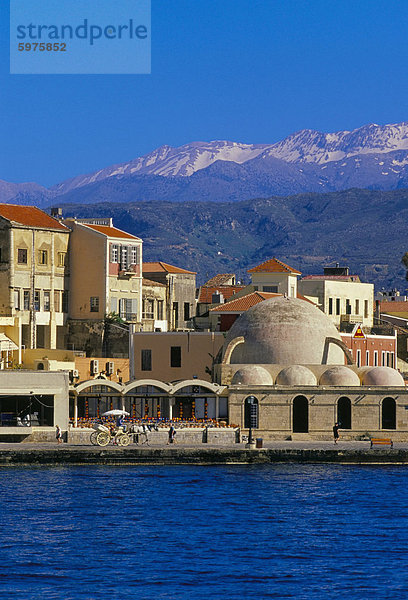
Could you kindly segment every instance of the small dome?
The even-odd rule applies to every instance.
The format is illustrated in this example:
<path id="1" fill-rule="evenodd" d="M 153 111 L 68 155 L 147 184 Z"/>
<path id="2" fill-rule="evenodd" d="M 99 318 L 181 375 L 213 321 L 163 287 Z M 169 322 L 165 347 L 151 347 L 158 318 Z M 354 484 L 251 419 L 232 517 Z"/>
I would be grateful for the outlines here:
<path id="1" fill-rule="evenodd" d="M 276 297 L 261 302 L 244 312 L 234 323 L 227 335 L 224 350 L 228 347 L 229 343 L 235 339 L 242 336 L 245 341 L 234 349 L 230 360 L 231 364 L 266 364 L 289 365 L 314 364 L 344 364 L 344 354 L 341 348 L 331 342 L 326 355 L 325 346 L 329 338 L 341 343 L 342 339 L 334 324 L 317 306 L 307 301 L 294 298 Z"/>
<path id="2" fill-rule="evenodd" d="M 390 367 L 381 366 L 383 367 L 375 367 L 367 371 L 363 375 L 362 380 L 362 384 L 368 386 L 368 385 L 377 386 L 404 386 L 405 384 L 403 378 L 400 373 L 396 370 Z"/>
<path id="3" fill-rule="evenodd" d="M 320 378 L 320 385 L 337 386 L 360 386 L 360 381 L 359 377 L 356 372 L 346 366 L 334 366 L 324 371 Z"/>
<path id="4" fill-rule="evenodd" d="M 316 377 L 312 371 L 306 367 L 301 365 L 292 365 L 280 371 L 275 382 L 280 385 L 294 386 L 301 385 L 317 385 L 317 381 Z"/>
<path id="5" fill-rule="evenodd" d="M 255 365 L 249 365 L 243 367 L 236 371 L 231 381 L 231 385 L 236 385 L 240 384 L 245 385 L 273 385 L 273 380 L 271 375 L 265 368 Z"/>

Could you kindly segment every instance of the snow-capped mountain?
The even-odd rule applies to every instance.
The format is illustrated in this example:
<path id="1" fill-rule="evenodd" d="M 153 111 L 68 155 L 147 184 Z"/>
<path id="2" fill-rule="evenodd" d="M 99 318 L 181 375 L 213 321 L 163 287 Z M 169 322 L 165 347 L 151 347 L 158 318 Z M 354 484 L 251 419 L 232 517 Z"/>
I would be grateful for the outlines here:
<path id="1" fill-rule="evenodd" d="M 175 176 L 189 176 L 199 170 L 204 169 L 218 160 L 235 162 L 239 165 L 257 156 L 270 146 L 266 145 L 245 144 L 226 141 L 215 141 L 211 142 L 195 142 L 175 148 L 168 146 L 163 146 L 144 156 L 135 159 L 129 162 L 111 166 L 91 174 L 79 176 L 56 185 L 52 189 L 60 194 L 78 187 L 91 184 L 113 176 L 129 176 L 142 174 L 146 175 Z"/>
<path id="2" fill-rule="evenodd" d="M 81 175 L 63 182 L 50 189 L 57 195 L 65 194 L 77 188 L 93 184 L 112 177 L 130 177 L 140 175 L 150 175 L 166 177 L 190 177 L 198 171 L 206 169 L 217 161 L 233 162 L 240 165 L 256 159 L 276 158 L 286 163 L 299 164 L 323 165 L 369 154 L 384 154 L 397 151 L 405 151 L 394 164 L 397 170 L 408 163 L 408 122 L 398 124 L 381 126 L 373 123 L 351 131 L 341 131 L 333 133 L 327 133 L 306 129 L 293 134 L 281 141 L 273 144 L 248 144 L 226 141 L 194 142 L 179 147 L 163 146 L 146 155 L 124 163 L 114 165 L 86 175 Z M 330 189 L 336 189 L 336 185 L 333 181 Z"/>
<path id="3" fill-rule="evenodd" d="M 34 184 L 10 184 L 0 181 L 0 200 L 46 206 L 56 202 L 64 203 L 127 202 L 143 200 L 190 201 L 235 201 L 277 195 L 290 195 L 308 192 L 321 192 L 345 190 L 353 187 L 386 190 L 408 188 L 408 121 L 399 124 L 379 126 L 373 123 L 351 131 L 327 133 L 306 129 L 293 134 L 279 142 L 271 144 L 247 144 L 227 141 L 195 142 L 178 147 L 163 146 L 142 157 L 64 181 L 48 190 Z"/>
<path id="4" fill-rule="evenodd" d="M 322 164 L 343 159 L 362 154 L 386 153 L 397 150 L 408 150 L 408 121 L 401 124 L 380 126 L 376 124 L 370 124 L 351 131 L 342 131 L 334 133 L 323 133 L 312 130 L 303 130 L 289 136 L 282 141 L 274 144 L 262 154 L 266 156 L 272 156 L 288 162 L 308 162 Z"/>

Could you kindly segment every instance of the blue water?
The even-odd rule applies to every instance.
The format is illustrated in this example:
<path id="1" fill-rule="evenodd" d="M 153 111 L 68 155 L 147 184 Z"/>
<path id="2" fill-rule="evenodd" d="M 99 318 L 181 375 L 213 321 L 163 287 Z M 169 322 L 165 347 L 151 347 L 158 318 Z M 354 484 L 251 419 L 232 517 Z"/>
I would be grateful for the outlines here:
<path id="1" fill-rule="evenodd" d="M 272 466 L 0 468 L 0 597 L 14 599 L 178 599 L 293 598 L 300 599 L 408 599 L 407 551 L 408 547 L 408 522 L 407 497 L 408 471 L 407 467 L 353 466 L 280 465 Z"/>

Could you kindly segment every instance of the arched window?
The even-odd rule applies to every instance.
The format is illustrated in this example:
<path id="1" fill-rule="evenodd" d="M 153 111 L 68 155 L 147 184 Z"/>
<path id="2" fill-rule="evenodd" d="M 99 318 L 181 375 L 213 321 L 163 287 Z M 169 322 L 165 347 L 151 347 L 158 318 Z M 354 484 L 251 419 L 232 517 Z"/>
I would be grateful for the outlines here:
<path id="1" fill-rule="evenodd" d="M 296 396 L 293 401 L 293 433 L 308 433 L 308 401 L 306 397 L 302 396 Z"/>
<path id="2" fill-rule="evenodd" d="M 338 399 L 337 410 L 337 421 L 341 429 L 351 429 L 351 400 L 346 397 L 342 397 Z"/>
<path id="3" fill-rule="evenodd" d="M 382 429 L 396 429 L 396 403 L 394 399 L 389 397 L 383 399 L 382 406 Z"/>
<path id="4" fill-rule="evenodd" d="M 259 424 L 258 403 L 258 399 L 254 396 L 249 396 L 245 399 L 244 410 L 244 428 L 258 428 Z"/>

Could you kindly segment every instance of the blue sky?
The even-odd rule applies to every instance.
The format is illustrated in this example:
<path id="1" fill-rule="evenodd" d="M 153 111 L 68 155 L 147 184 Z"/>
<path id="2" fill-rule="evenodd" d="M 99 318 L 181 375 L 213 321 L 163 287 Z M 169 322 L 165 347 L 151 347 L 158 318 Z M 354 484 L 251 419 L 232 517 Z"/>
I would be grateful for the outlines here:
<path id="1" fill-rule="evenodd" d="M 66 178 L 137 157 L 165 144 L 176 146 L 196 140 L 226 139 L 251 143 L 272 143 L 299 129 L 308 128 L 330 131 L 355 128 L 370 122 L 382 124 L 408 120 L 408 1 L 401 0 L 152 0 L 152 75 L 9 75 L 9 17 L 8 2 L 1 0 L 0 8 L 0 178 L 9 181 L 36 181 L 44 185 L 51 185 Z"/>

